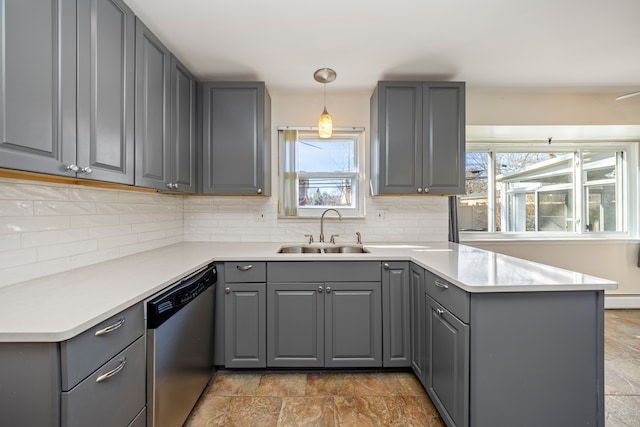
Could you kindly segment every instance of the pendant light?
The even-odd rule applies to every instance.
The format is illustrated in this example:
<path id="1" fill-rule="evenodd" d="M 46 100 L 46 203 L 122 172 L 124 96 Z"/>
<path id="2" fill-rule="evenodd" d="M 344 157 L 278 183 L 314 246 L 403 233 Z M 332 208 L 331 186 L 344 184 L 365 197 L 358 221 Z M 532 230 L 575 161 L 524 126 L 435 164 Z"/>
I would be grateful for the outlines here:
<path id="1" fill-rule="evenodd" d="M 322 68 L 315 71 L 314 75 L 314 79 L 319 82 L 324 84 L 324 108 L 319 120 L 318 127 L 319 138 L 330 138 L 332 134 L 332 119 L 326 108 L 326 84 L 335 81 L 337 74 L 333 69 L 327 68 Z"/>

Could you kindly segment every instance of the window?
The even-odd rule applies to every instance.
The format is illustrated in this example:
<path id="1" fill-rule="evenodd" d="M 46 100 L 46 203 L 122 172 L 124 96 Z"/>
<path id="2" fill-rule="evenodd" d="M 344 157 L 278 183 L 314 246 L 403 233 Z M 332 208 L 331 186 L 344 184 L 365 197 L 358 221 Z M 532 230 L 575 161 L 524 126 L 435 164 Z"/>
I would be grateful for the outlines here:
<path id="1" fill-rule="evenodd" d="M 330 139 L 320 139 L 316 130 L 300 130 L 282 129 L 279 131 L 280 157 L 281 217 L 308 217 L 319 216 L 327 208 L 338 208 L 343 216 L 364 216 L 362 164 L 364 131 L 360 130 L 354 131 L 344 131 L 336 130 Z"/>
<path id="2" fill-rule="evenodd" d="M 458 223 L 461 232 L 494 232 L 530 235 L 534 233 L 547 234 L 621 234 L 627 232 L 628 180 L 628 152 L 634 152 L 631 144 L 556 144 L 550 149 L 548 145 L 528 144 L 525 152 L 515 144 L 497 143 L 492 145 L 468 143 L 466 157 L 466 194 L 458 197 Z"/>

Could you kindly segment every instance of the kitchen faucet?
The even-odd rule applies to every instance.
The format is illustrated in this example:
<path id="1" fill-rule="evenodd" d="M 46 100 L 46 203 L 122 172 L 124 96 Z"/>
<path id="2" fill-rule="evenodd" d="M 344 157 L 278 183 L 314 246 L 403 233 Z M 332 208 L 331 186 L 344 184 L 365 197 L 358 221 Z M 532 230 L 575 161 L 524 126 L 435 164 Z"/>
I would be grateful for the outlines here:
<path id="1" fill-rule="evenodd" d="M 319 242 L 324 243 L 323 223 L 325 215 L 330 211 L 333 211 L 337 213 L 340 221 L 342 220 L 342 216 L 339 211 L 335 210 L 337 209 L 330 208 L 324 211 L 321 216 L 320 225 L 320 231 Z"/>

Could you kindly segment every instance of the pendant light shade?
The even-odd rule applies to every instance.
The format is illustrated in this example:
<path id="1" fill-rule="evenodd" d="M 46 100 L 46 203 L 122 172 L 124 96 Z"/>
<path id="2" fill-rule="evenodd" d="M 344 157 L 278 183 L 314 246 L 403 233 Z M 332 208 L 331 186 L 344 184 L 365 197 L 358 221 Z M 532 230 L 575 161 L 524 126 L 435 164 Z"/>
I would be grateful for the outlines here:
<path id="1" fill-rule="evenodd" d="M 331 117 L 327 111 L 326 106 L 325 107 L 322 114 L 319 119 L 318 128 L 319 138 L 330 138 L 332 135 L 332 130 L 333 126 Z"/>
<path id="2" fill-rule="evenodd" d="M 320 138 L 330 138 L 332 134 L 332 127 L 333 129 L 332 119 L 326 108 L 326 84 L 332 82 L 336 79 L 336 72 L 329 68 L 320 68 L 314 74 L 314 79 L 319 82 L 324 84 L 324 108 L 318 123 L 318 132 Z"/>

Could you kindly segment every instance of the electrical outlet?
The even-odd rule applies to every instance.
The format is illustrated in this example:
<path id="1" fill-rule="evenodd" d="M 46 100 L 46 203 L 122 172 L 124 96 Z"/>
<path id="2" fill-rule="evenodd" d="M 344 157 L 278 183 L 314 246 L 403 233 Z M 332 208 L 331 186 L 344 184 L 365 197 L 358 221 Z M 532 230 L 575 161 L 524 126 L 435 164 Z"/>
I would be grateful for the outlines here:
<path id="1" fill-rule="evenodd" d="M 383 221 L 387 219 L 387 210 L 378 210 L 376 213 L 376 220 L 379 221 Z"/>
<path id="2" fill-rule="evenodd" d="M 255 214 L 255 222 L 265 222 L 265 216 L 264 212 L 258 211 L 256 211 Z"/>

